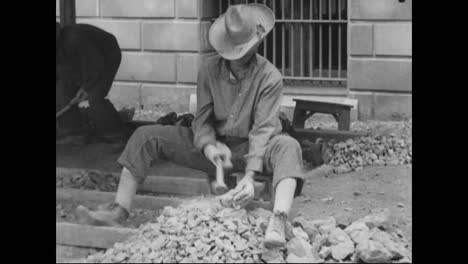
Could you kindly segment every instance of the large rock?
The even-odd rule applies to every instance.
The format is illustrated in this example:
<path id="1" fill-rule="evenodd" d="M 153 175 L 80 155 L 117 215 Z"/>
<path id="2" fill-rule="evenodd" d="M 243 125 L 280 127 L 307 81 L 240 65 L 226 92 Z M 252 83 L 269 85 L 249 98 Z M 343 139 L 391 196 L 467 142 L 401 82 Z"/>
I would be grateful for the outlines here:
<path id="1" fill-rule="evenodd" d="M 292 221 L 292 225 L 295 227 L 300 227 L 308 234 L 310 242 L 311 240 L 312 242 L 315 238 L 315 237 L 319 232 L 317 228 L 311 223 L 311 221 L 306 219 L 302 216 L 297 216 L 299 217 L 295 217 Z"/>
<path id="2" fill-rule="evenodd" d="M 346 234 L 348 234 L 351 239 L 357 244 L 367 242 L 370 238 L 370 231 L 366 224 L 363 222 L 357 221 L 349 225 L 345 230 Z"/>
<path id="3" fill-rule="evenodd" d="M 375 241 L 379 242 L 391 253 L 392 259 L 397 260 L 401 259 L 408 256 L 408 253 L 405 248 L 401 245 L 395 242 L 389 234 L 380 230 L 376 228 L 374 228 L 371 232 L 371 239 Z"/>
<path id="4" fill-rule="evenodd" d="M 312 245 L 314 252 L 320 252 L 321 248 L 322 248 L 325 246 L 330 246 L 330 244 L 328 241 L 328 237 L 325 235 L 320 234 L 316 235 L 312 243 Z"/>
<path id="5" fill-rule="evenodd" d="M 321 234 L 328 234 L 333 230 L 336 228 L 336 221 L 334 217 L 328 217 L 330 218 L 315 220 L 311 221 L 310 224 L 317 229 L 318 229 Z"/>
<path id="6" fill-rule="evenodd" d="M 358 244 L 357 248 L 357 256 L 363 261 L 367 263 L 389 263 L 392 258 L 392 254 L 379 242 L 371 240 L 367 242 Z"/>
<path id="7" fill-rule="evenodd" d="M 313 248 L 304 238 L 295 237 L 289 241 L 286 246 L 288 255 L 287 262 L 292 263 L 316 263 L 323 262 L 323 260 L 317 257 L 316 251 Z"/>
<path id="8" fill-rule="evenodd" d="M 293 254 L 299 257 L 304 257 L 308 255 L 312 254 L 312 247 L 305 239 L 297 237 L 295 237 L 289 241 L 286 246 L 288 254 Z"/>
<path id="9" fill-rule="evenodd" d="M 350 241 L 349 243 L 341 243 L 337 245 L 331 246 L 330 251 L 331 249 L 331 254 L 334 260 L 343 260 L 349 256 L 354 253 L 354 246 L 353 242 Z"/>
<path id="10" fill-rule="evenodd" d="M 320 258 L 324 259 L 328 258 L 331 254 L 331 248 L 326 246 L 322 246 L 320 250 L 319 255 Z"/>
<path id="11" fill-rule="evenodd" d="M 306 241 L 310 241 L 310 239 L 307 233 L 300 227 L 293 227 L 292 230 L 293 236 L 296 237 L 302 238 L 306 240 Z"/>
<path id="12" fill-rule="evenodd" d="M 331 231 L 328 240 L 331 244 L 331 254 L 334 259 L 338 260 L 342 260 L 344 259 L 353 253 L 354 253 L 354 243 L 349 237 L 343 230 L 339 228 L 335 228 L 335 229 Z"/>
<path id="13" fill-rule="evenodd" d="M 323 261 L 322 259 L 316 258 L 312 255 L 309 256 L 299 257 L 297 255 L 293 254 L 289 254 L 286 259 L 286 262 L 289 263 L 322 263 Z"/>
<path id="14" fill-rule="evenodd" d="M 263 253 L 261 257 L 263 261 L 264 261 L 267 263 L 285 263 L 283 255 L 279 249 L 277 248 L 275 249 L 270 249 L 264 253 Z"/>

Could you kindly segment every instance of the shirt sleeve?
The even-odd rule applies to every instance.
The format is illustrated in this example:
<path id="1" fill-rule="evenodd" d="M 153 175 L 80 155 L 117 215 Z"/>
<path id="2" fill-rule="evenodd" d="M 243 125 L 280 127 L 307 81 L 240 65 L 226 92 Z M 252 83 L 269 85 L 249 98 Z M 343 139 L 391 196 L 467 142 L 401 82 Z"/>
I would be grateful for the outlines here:
<path id="1" fill-rule="evenodd" d="M 192 124 L 194 135 L 194 144 L 197 149 L 201 152 L 203 152 L 204 147 L 209 144 L 215 145 L 216 141 L 214 126 L 213 125 L 214 117 L 213 100 L 211 92 L 209 88 L 208 75 L 206 70 L 206 66 L 201 66 L 198 74 L 197 83 L 197 110 Z"/>
<path id="2" fill-rule="evenodd" d="M 279 115 L 283 90 L 283 83 L 281 79 L 269 85 L 261 92 L 260 97 L 255 110 L 254 119 L 254 124 L 249 133 L 249 152 L 246 156 L 246 172 L 250 171 L 263 172 L 263 159 L 268 142 L 273 136 L 281 132 L 281 124 L 279 119 Z"/>

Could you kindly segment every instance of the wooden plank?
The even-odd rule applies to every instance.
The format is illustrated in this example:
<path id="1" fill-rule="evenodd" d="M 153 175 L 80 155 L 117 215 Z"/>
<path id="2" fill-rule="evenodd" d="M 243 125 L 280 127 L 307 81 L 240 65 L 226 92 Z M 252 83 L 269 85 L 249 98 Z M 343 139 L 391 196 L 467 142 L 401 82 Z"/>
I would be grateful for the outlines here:
<path id="1" fill-rule="evenodd" d="M 115 198 L 115 193 L 86 190 L 73 189 L 69 188 L 56 188 L 56 201 L 71 201 L 80 203 L 86 202 L 90 202 L 98 204 L 113 202 Z M 172 197 L 158 197 L 152 196 L 136 195 L 133 202 L 133 208 L 152 209 L 161 209 L 166 206 L 171 206 L 175 207 L 179 205 L 183 200 L 183 199 Z"/>
<path id="2" fill-rule="evenodd" d="M 137 230 L 128 228 L 104 227 L 91 226 L 62 222 L 56 222 L 56 244 L 62 245 L 77 246 L 96 248 L 111 248 L 116 242 L 121 242 L 134 235 L 137 234 Z"/>
<path id="3" fill-rule="evenodd" d="M 347 139 L 366 136 L 367 134 L 368 133 L 360 132 L 345 131 L 331 130 L 321 130 L 301 129 L 295 129 L 296 133 L 295 134 L 295 138 L 298 140 L 302 140 L 307 139 L 313 142 L 318 138 L 322 138 L 326 141 L 333 139 L 340 141 L 346 141 Z"/>
<path id="4" fill-rule="evenodd" d="M 74 189 L 68 188 L 56 188 L 56 201 L 71 201 L 80 203 L 86 202 L 90 202 L 98 204 L 113 202 L 115 198 L 115 193 L 108 192 L 104 192 L 85 190 Z M 170 206 L 175 207 L 179 205 L 183 202 L 189 198 L 183 199 L 175 197 L 161 197 L 140 195 L 136 195 L 133 202 L 133 208 L 150 209 L 161 209 L 166 206 Z M 268 210 L 272 210 L 272 205 L 270 202 L 262 201 L 252 201 L 250 205 L 245 209 L 262 208 Z"/>
<path id="5" fill-rule="evenodd" d="M 192 195 L 202 195 L 211 194 L 210 186 L 207 179 L 203 180 L 198 178 L 174 177 L 158 176 L 147 177 L 140 190 L 161 193 L 169 194 Z"/>
<path id="6" fill-rule="evenodd" d="M 336 103 L 314 102 L 309 101 L 305 101 L 294 99 L 296 102 L 296 108 L 312 111 L 320 113 L 336 113 L 343 110 L 352 108 L 352 106 L 344 105 Z"/>

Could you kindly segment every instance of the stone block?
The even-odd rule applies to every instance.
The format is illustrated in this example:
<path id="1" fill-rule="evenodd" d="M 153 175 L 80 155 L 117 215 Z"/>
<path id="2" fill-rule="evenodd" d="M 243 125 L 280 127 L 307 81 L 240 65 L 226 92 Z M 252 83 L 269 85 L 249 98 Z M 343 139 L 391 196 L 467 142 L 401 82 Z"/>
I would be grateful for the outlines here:
<path id="1" fill-rule="evenodd" d="M 141 103 L 141 93 L 140 89 L 141 85 L 136 83 L 122 83 L 114 82 L 110 91 L 109 90 L 108 98 L 114 105 L 118 110 L 125 108 L 131 108 L 140 109 Z"/>
<path id="2" fill-rule="evenodd" d="M 350 3 L 350 18 L 353 20 L 412 20 L 412 0 L 351 0 Z"/>
<path id="3" fill-rule="evenodd" d="M 376 55 L 388 55 L 411 56 L 412 54 L 412 23 L 395 23 L 387 24 L 389 23 L 381 24 L 377 23 L 374 27 L 375 41 L 375 51 Z"/>
<path id="4" fill-rule="evenodd" d="M 178 54 L 177 57 L 177 81 L 179 82 L 192 83 L 196 83 L 197 79 L 198 71 L 200 63 L 200 56 L 197 52 L 197 54 Z"/>
<path id="5" fill-rule="evenodd" d="M 134 17 L 157 18 L 169 18 L 175 16 L 175 0 L 134 0 L 130 1 L 126 0 L 101 0 L 101 15 L 104 17 Z"/>
<path id="6" fill-rule="evenodd" d="M 373 55 L 373 24 L 360 24 L 352 23 L 350 26 L 350 55 Z"/>
<path id="7" fill-rule="evenodd" d="M 146 50 L 157 50 L 180 51 L 200 51 L 200 22 L 196 21 L 155 21 L 153 22 L 144 22 L 142 26 L 143 42 L 143 48 Z"/>
<path id="8" fill-rule="evenodd" d="M 374 101 L 374 97 L 373 93 L 369 92 L 354 92 L 350 91 L 350 97 L 358 100 L 357 115 L 357 119 L 361 121 L 365 120 L 369 120 L 373 119 L 374 115 L 373 110 Z"/>
<path id="9" fill-rule="evenodd" d="M 403 120 L 412 117 L 412 94 L 387 94 L 375 93 L 375 120 Z"/>
<path id="10" fill-rule="evenodd" d="M 140 40 L 140 21 L 127 21 L 113 20 L 91 19 L 78 19 L 77 22 L 81 23 L 90 24 L 98 27 L 114 35 L 118 42 L 121 49 L 140 49 L 141 45 Z"/>
<path id="11" fill-rule="evenodd" d="M 202 21 L 200 27 L 200 50 L 203 51 L 212 51 L 214 50 L 210 43 L 209 42 L 208 34 L 212 23 L 208 21 Z"/>
<path id="12" fill-rule="evenodd" d="M 117 73 L 116 80 L 135 81 L 169 82 L 175 82 L 176 80 L 175 54 L 153 53 L 145 53 L 123 52 L 121 65 Z"/>
<path id="13" fill-rule="evenodd" d="M 162 85 L 144 84 L 141 89 L 142 103 L 144 109 L 148 109 L 160 111 L 165 112 L 170 112 L 174 111 L 178 113 L 188 112 L 189 106 L 190 94 L 195 92 L 195 86 L 186 86 L 166 85 Z"/>
<path id="14" fill-rule="evenodd" d="M 76 16 L 79 17 L 98 17 L 99 15 L 99 4 L 98 0 L 78 0 L 76 1 L 75 2 L 75 8 Z"/>
<path id="15" fill-rule="evenodd" d="M 348 85 L 351 90 L 362 90 L 385 91 L 412 91 L 412 59 L 360 59 L 354 58 L 349 61 Z"/>

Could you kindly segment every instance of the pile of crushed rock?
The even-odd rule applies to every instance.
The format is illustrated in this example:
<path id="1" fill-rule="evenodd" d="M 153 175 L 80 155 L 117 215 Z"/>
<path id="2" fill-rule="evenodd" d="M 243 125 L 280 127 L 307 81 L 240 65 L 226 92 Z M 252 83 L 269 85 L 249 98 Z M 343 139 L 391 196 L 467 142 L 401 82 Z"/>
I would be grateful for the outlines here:
<path id="1" fill-rule="evenodd" d="M 404 139 L 389 135 L 391 136 L 375 137 L 362 137 L 354 139 L 349 139 L 344 142 L 339 142 L 330 146 L 330 150 L 331 154 L 329 160 L 325 165 L 328 165 L 331 171 L 338 174 L 362 170 L 364 167 L 372 165 L 397 165 L 412 164 L 412 144 L 411 139 Z M 314 144 L 306 140 L 302 142 L 304 152 L 306 157 L 308 150 L 313 151 Z"/>
<path id="2" fill-rule="evenodd" d="M 331 172 L 339 174 L 362 170 L 364 167 L 372 165 L 397 165 L 412 164 L 412 137 L 411 135 L 412 121 L 391 122 L 379 121 L 357 122 L 352 122 L 352 130 L 364 132 L 368 133 L 368 136 L 350 139 L 344 142 L 337 142 L 332 141 L 328 142 L 326 154 L 322 151 L 324 166 L 320 169 L 327 169 Z M 313 156 L 317 156 L 317 144 L 304 139 L 301 144 L 306 161 L 318 167 Z M 326 125 L 331 122 L 325 122 Z"/>
<path id="3" fill-rule="evenodd" d="M 388 221 L 390 214 L 388 209 L 378 211 L 357 221 L 346 227 L 337 225 L 334 218 L 310 221 L 300 216 L 287 223 L 286 231 L 287 245 L 283 248 L 265 248 L 263 244 L 264 235 L 271 212 L 260 208 L 249 211 L 223 207 L 216 200 L 204 198 L 175 207 L 165 207 L 160 216 L 154 222 L 141 225 L 137 235 L 122 243 L 116 243 L 114 247 L 90 256 L 84 261 L 95 263 L 123 262 L 190 263 L 279 263 L 292 262 L 296 263 L 351 262 L 411 262 L 411 255 L 400 232 L 390 231 Z"/>

